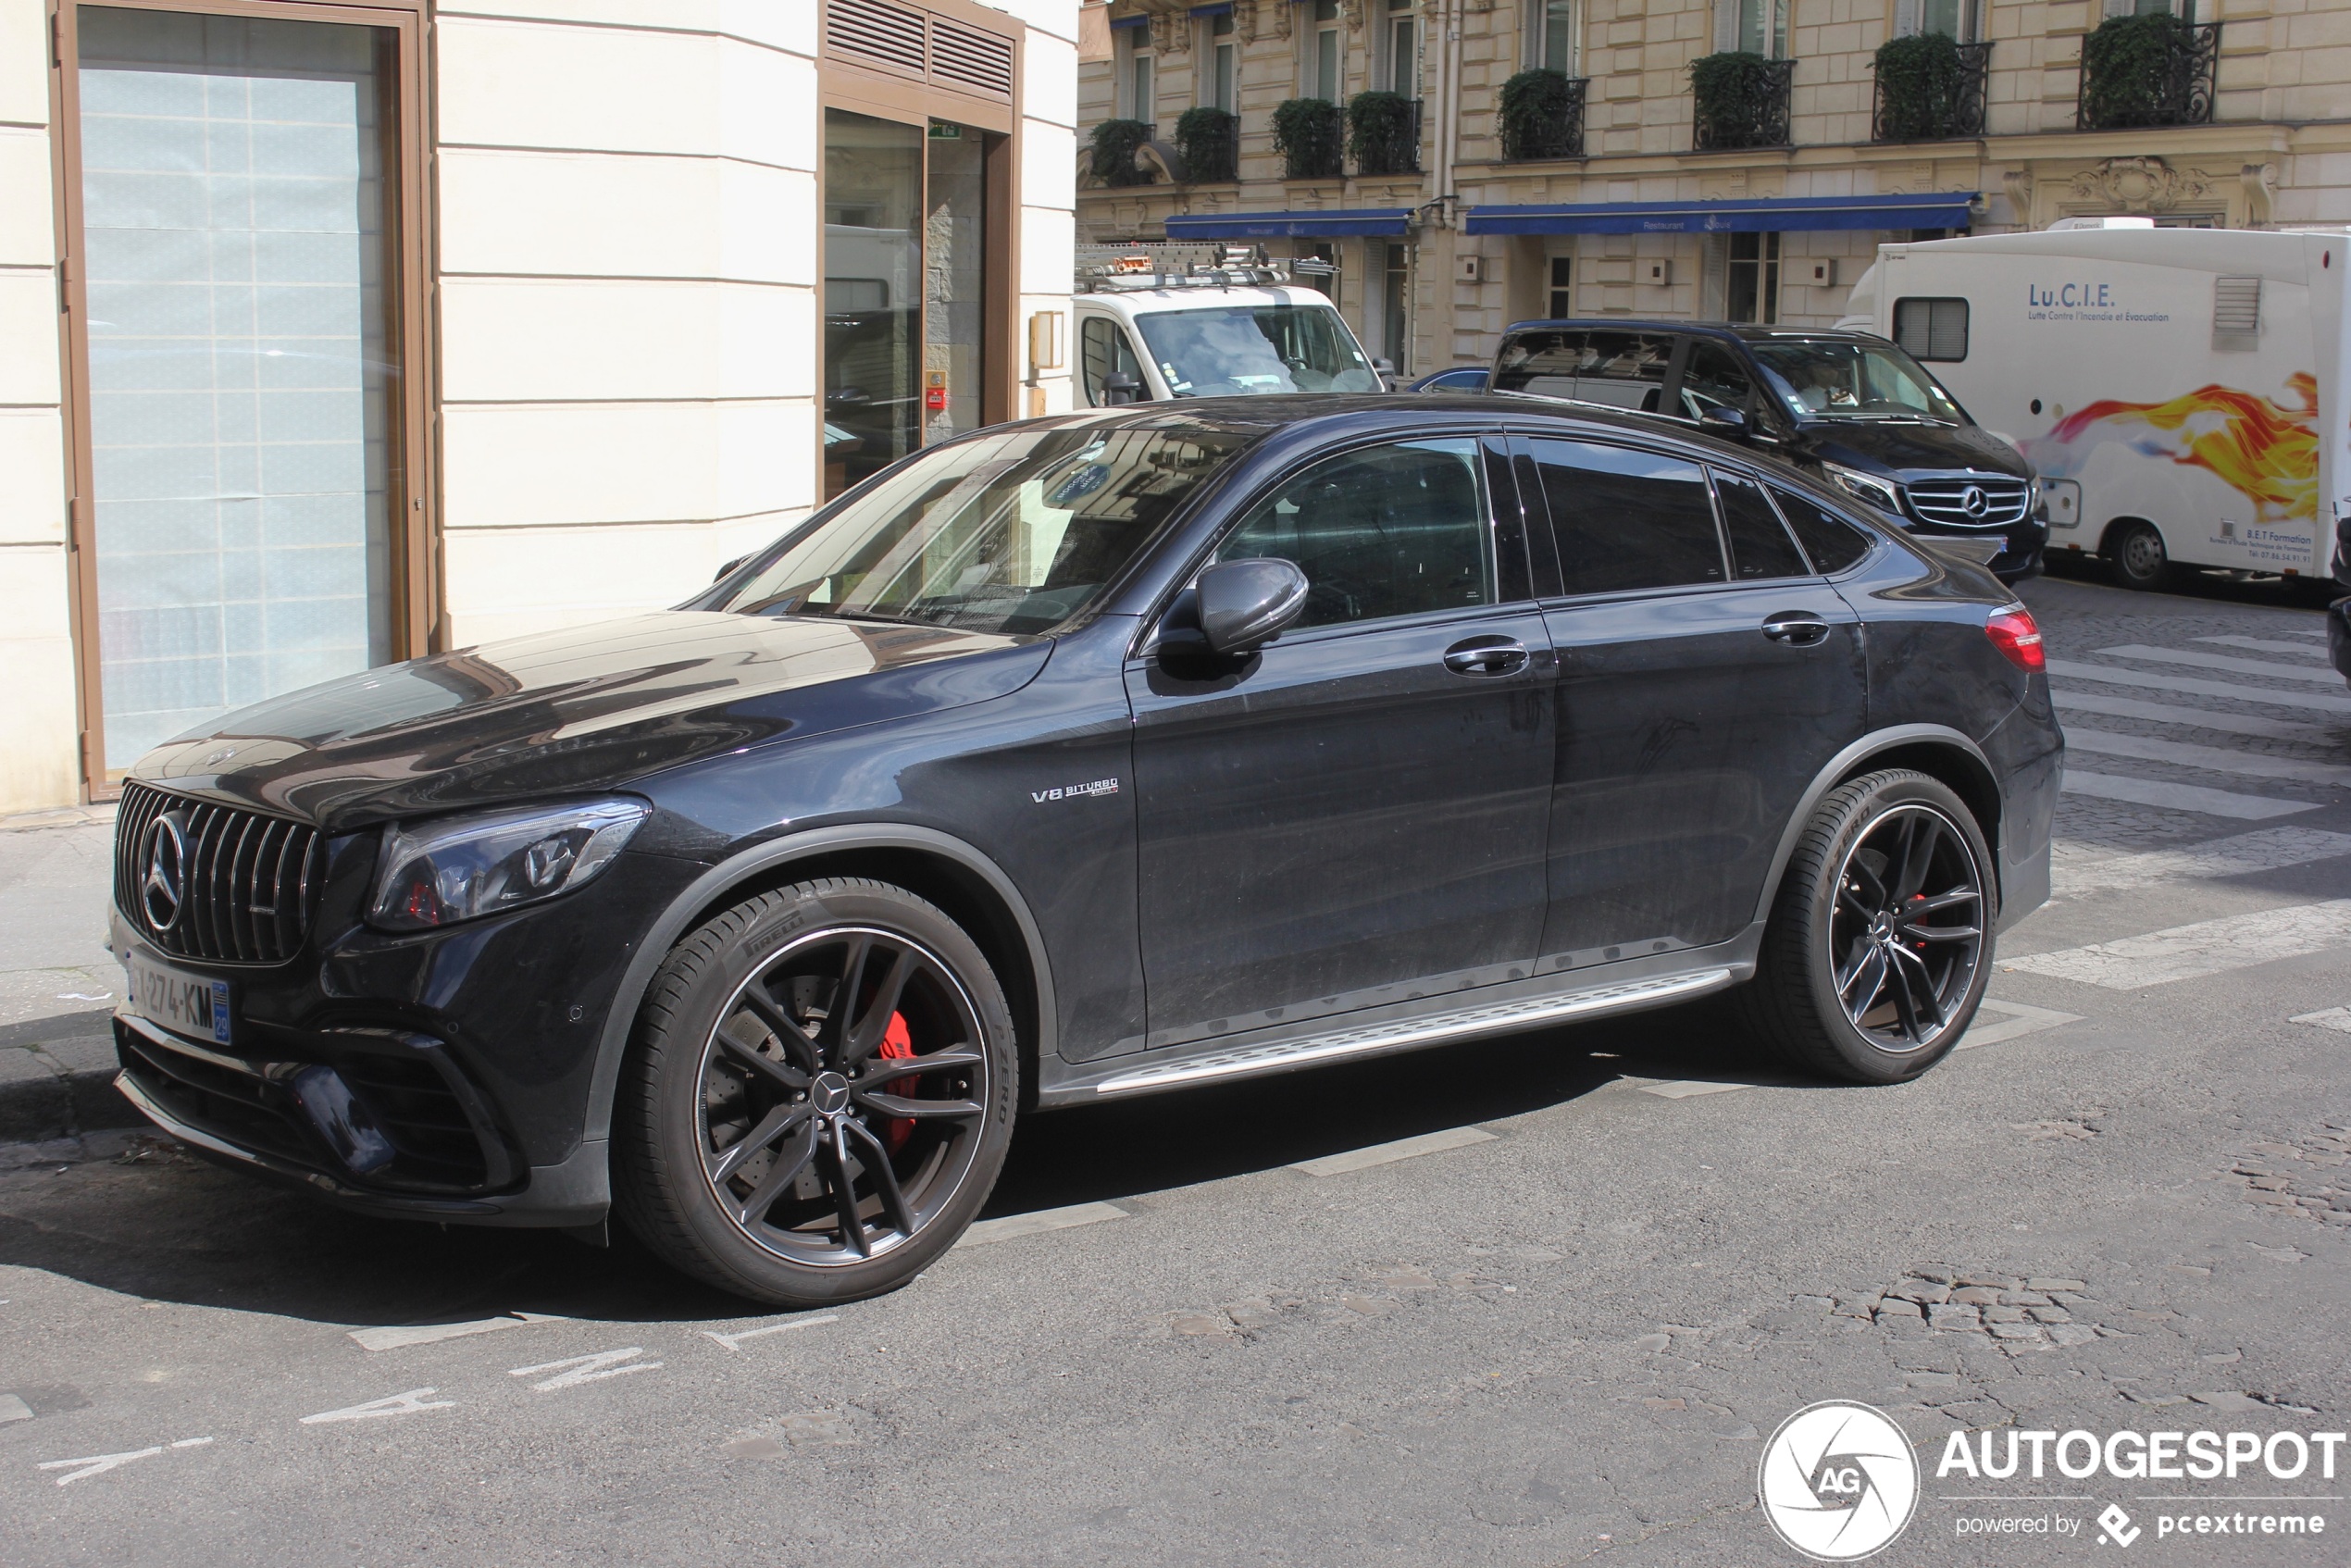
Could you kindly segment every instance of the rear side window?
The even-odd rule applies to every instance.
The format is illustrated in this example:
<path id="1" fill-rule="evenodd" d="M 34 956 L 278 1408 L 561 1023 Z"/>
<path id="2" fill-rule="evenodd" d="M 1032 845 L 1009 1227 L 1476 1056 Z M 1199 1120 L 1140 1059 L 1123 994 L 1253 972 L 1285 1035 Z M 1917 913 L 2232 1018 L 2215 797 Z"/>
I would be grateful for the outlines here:
<path id="1" fill-rule="evenodd" d="M 1636 449 L 1553 439 L 1535 439 L 1527 442 L 1537 468 L 1556 541 L 1566 594 L 1578 595 L 1724 581 L 1723 558 L 1704 473 L 1698 464 Z"/>
<path id="2" fill-rule="evenodd" d="M 1754 404 L 1754 382 L 1745 365 L 1732 350 L 1718 342 L 1699 338 L 1693 342 L 1679 390 L 1686 415 L 1695 420 L 1709 407 L 1728 407 L 1748 413 Z"/>
<path id="3" fill-rule="evenodd" d="M 1565 398 L 1624 409 L 1658 412 L 1665 374 L 1675 342 L 1672 334 L 1605 330 L 1535 330 L 1507 339 L 1499 356 L 1492 384 L 1495 390 Z"/>
<path id="4" fill-rule="evenodd" d="M 1963 298 L 1910 297 L 1895 302 L 1895 342 L 1915 359 L 1927 362 L 1959 362 L 1967 359 L 1969 349 L 1969 302 Z"/>
<path id="5" fill-rule="evenodd" d="M 1293 562 L 1311 584 L 1300 627 L 1379 619 L 1496 603 L 1495 572 L 1478 442 L 1464 437 L 1381 445 L 1327 459 L 1291 478 L 1249 513 L 1217 551 L 1218 560 L 1276 557 Z"/>
<path id="6" fill-rule="evenodd" d="M 1713 473 L 1735 580 L 1754 581 L 1805 576 L 1809 566 L 1758 483 L 1740 476 L 1714 468 Z"/>
<path id="7" fill-rule="evenodd" d="M 1816 572 L 1832 575 L 1860 561 L 1868 552 L 1873 538 L 1865 530 L 1837 516 L 1799 494 L 1773 486 L 1770 491 L 1791 530 L 1803 546 Z"/>

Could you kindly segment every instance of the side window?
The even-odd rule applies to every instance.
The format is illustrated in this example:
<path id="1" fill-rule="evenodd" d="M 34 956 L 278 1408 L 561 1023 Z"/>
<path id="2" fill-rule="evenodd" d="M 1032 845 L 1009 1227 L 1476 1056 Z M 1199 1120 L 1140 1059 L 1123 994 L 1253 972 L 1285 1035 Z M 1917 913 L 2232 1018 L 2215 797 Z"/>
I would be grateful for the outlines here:
<path id="1" fill-rule="evenodd" d="M 1858 562 L 1868 553 L 1873 539 L 1867 531 L 1834 515 L 1809 499 L 1773 485 L 1770 491 L 1787 524 L 1811 560 L 1814 571 L 1832 575 Z"/>
<path id="2" fill-rule="evenodd" d="M 1300 627 L 1363 621 L 1498 602 L 1489 513 L 1477 440 L 1465 438 L 1418 441 L 1375 447 L 1330 458 L 1294 476 L 1251 509 L 1219 548 L 1218 560 L 1275 557 L 1291 561 L 1306 574 L 1311 587 Z"/>
<path id="3" fill-rule="evenodd" d="M 1693 462 L 1631 448 L 1551 439 L 1529 441 L 1552 525 L 1566 593 L 1575 595 L 1724 581 L 1723 557 L 1704 472 Z"/>
<path id="4" fill-rule="evenodd" d="M 1136 380 L 1139 387 L 1143 382 L 1138 360 L 1124 330 L 1115 322 L 1099 316 L 1086 317 L 1081 328 L 1081 373 L 1088 406 L 1104 406 L 1103 382 L 1111 373 L 1123 372 Z"/>
<path id="5" fill-rule="evenodd" d="M 1918 297 L 1897 300 L 1895 306 L 1895 341 L 1916 360 L 1930 362 L 1959 362 L 1967 359 L 1969 349 L 1969 301 L 1959 297 L 1940 298 Z"/>
<path id="6" fill-rule="evenodd" d="M 1719 469 L 1711 469 L 1720 504 L 1735 580 L 1752 581 L 1799 577 L 1809 573 L 1805 558 L 1796 546 L 1758 483 L 1748 479 Z"/>
<path id="7" fill-rule="evenodd" d="M 1679 393 L 1685 414 L 1695 420 L 1708 407 L 1727 406 L 1746 413 L 1754 407 L 1754 382 L 1747 367 L 1735 353 L 1721 342 L 1705 339 L 1694 339 L 1685 367 Z"/>
<path id="8" fill-rule="evenodd" d="M 1631 410 L 1658 412 L 1666 370 L 1676 341 L 1668 333 L 1576 329 L 1529 332 L 1506 342 L 1493 382 L 1498 389 L 1564 398 Z"/>

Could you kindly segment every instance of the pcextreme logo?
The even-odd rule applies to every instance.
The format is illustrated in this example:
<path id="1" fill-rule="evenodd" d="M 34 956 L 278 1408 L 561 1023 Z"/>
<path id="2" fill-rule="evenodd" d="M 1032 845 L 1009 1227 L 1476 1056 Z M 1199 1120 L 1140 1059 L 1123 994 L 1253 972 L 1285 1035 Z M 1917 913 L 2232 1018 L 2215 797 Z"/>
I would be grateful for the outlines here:
<path id="1" fill-rule="evenodd" d="M 1898 1538 L 1911 1520 L 1920 1494 L 1920 1469 L 1908 1437 L 1889 1417 L 1871 1406 L 1846 1400 L 1826 1400 L 1803 1408 L 1782 1424 L 1766 1445 L 1759 1466 L 1758 1493 L 1762 1512 L 1779 1537 L 1796 1550 L 1819 1562 L 1852 1562 L 1871 1555 Z"/>

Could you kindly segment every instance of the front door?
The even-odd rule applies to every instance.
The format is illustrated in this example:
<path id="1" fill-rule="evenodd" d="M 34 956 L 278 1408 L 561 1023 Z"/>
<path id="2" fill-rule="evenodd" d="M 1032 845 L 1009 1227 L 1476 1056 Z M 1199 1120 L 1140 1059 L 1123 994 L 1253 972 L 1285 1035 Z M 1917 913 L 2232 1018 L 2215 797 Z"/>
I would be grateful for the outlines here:
<path id="1" fill-rule="evenodd" d="M 1219 546 L 1219 558 L 1281 557 L 1298 564 L 1312 586 L 1301 620 L 1237 673 L 1178 672 L 1147 656 L 1126 669 L 1136 732 L 1141 935 L 1152 1046 L 1170 1044 L 1524 977 L 1536 951 L 1544 903 L 1544 840 L 1552 754 L 1549 643 L 1527 579 L 1524 524 L 1500 442 L 1448 437 L 1385 443 L 1325 459 L 1292 475 L 1253 504 Z"/>
<path id="2" fill-rule="evenodd" d="M 1525 443 L 1549 506 L 1566 593 L 1544 605 L 1561 666 L 1557 691 L 1559 751 L 1549 848 L 1549 911 L 1541 950 L 1544 968 L 1572 968 L 1723 942 L 1751 920 L 1785 821 L 1813 777 L 1866 726 L 1867 687 L 1859 618 L 1810 566 L 1754 483 L 1671 454 L 1598 442 L 1534 438 Z M 1716 518 L 1714 493 L 1719 491 L 1729 539 Z"/>

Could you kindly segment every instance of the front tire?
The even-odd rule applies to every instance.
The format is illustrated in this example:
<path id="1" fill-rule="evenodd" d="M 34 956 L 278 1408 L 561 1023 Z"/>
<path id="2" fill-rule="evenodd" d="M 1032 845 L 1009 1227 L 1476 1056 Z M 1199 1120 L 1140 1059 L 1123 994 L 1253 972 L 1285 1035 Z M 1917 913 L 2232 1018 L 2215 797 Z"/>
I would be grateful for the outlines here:
<path id="1" fill-rule="evenodd" d="M 1972 814 L 1952 790 L 1927 774 L 1903 769 L 1873 773 L 1841 785 L 1820 803 L 1785 870 L 1760 952 L 1757 977 L 1739 992 L 1743 1014 L 1753 1030 L 1802 1069 L 1857 1083 L 1888 1084 L 1915 1078 L 1950 1052 L 1972 1022 L 1989 977 L 1997 910 L 1990 851 Z"/>
<path id="2" fill-rule="evenodd" d="M 2160 532 L 2147 522 L 2134 521 L 2119 526 L 2110 537 L 2105 553 L 2120 585 L 2137 591 L 2149 591 L 2160 589 L 2170 578 L 2170 566 L 2166 547 Z"/>
<path id="3" fill-rule="evenodd" d="M 765 892 L 718 915 L 677 944 L 646 994 L 616 1106 L 616 1209 L 628 1227 L 670 1264 L 728 1291 L 776 1306 L 811 1307 L 871 1296 L 907 1283 L 953 1243 L 978 1213 L 1001 1169 L 1019 1101 L 1019 1052 L 1004 991 L 977 946 L 944 912 L 904 890 L 874 880 L 832 878 Z"/>

